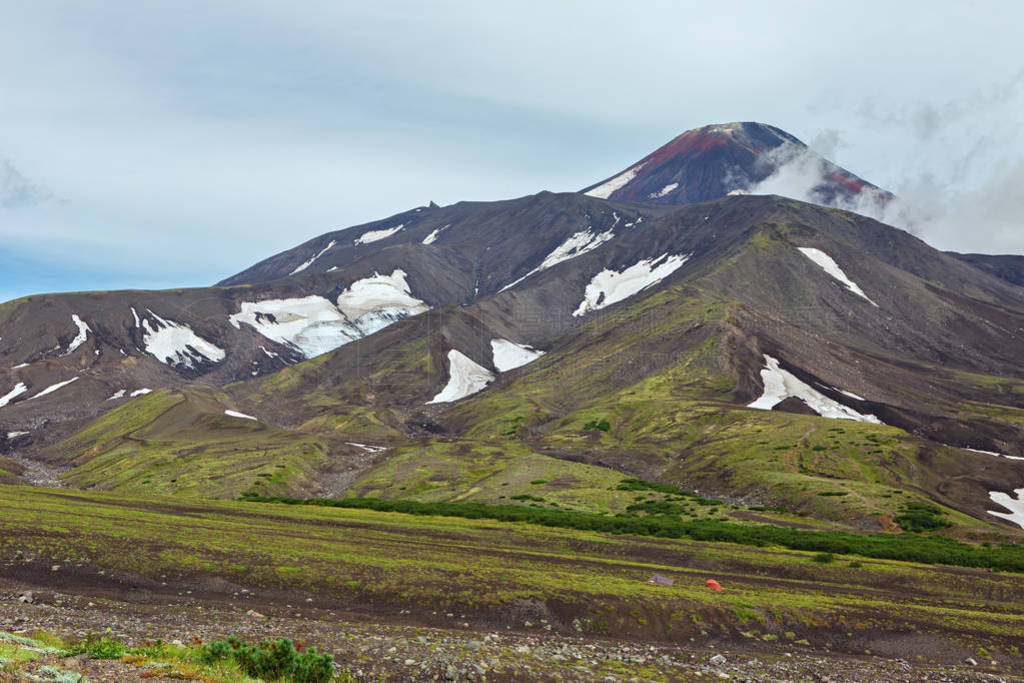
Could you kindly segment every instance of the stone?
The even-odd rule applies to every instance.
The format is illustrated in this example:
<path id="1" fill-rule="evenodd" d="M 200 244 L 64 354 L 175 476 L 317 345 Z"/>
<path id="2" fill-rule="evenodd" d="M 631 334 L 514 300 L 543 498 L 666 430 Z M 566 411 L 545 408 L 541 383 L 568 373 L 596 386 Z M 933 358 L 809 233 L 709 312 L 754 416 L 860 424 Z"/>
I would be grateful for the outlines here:
<path id="1" fill-rule="evenodd" d="M 966 664 L 972 666 L 977 666 L 978 662 L 973 658 L 969 657 L 964 660 L 965 665 Z"/>
<path id="2" fill-rule="evenodd" d="M 709 663 L 715 666 L 720 666 L 725 664 L 727 660 L 722 654 L 717 654 L 710 658 Z"/>
<path id="3" fill-rule="evenodd" d="M 31 591 L 27 591 L 19 595 L 18 602 L 24 604 L 32 604 L 34 601 L 34 593 Z"/>

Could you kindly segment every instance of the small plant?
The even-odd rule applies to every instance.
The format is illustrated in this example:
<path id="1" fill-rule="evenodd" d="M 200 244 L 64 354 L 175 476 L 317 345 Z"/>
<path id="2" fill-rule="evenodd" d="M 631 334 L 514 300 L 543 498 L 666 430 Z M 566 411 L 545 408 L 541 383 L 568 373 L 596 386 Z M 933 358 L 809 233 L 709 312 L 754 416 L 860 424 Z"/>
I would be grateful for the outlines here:
<path id="1" fill-rule="evenodd" d="M 117 659 L 125 655 L 127 651 L 125 645 L 107 636 L 99 638 L 90 633 L 85 639 L 71 645 L 59 653 L 63 657 L 69 657 L 87 653 L 91 659 Z"/>
<path id="2" fill-rule="evenodd" d="M 863 567 L 863 564 L 859 561 L 852 561 L 847 565 L 851 568 L 859 568 Z"/>
<path id="3" fill-rule="evenodd" d="M 818 563 L 824 564 L 828 564 L 834 562 L 834 554 L 827 552 L 817 553 L 817 554 L 813 556 L 812 561 Z"/>

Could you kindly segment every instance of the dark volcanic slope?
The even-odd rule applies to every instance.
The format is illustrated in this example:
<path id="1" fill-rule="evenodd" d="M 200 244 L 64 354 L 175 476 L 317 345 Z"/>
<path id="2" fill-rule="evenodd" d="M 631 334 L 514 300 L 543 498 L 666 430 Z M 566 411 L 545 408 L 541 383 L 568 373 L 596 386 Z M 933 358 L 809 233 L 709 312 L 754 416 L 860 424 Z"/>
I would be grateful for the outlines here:
<path id="1" fill-rule="evenodd" d="M 460 278 L 464 293 L 461 303 L 480 295 L 492 294 L 541 264 L 549 254 L 576 233 L 618 234 L 637 223 L 665 214 L 667 207 L 611 203 L 584 196 L 543 192 L 526 197 L 494 202 L 461 202 L 445 207 L 421 207 L 378 221 L 322 235 L 294 248 L 271 257 L 223 281 L 220 285 L 252 284 L 294 276 L 305 277 L 347 267 L 358 262 L 388 261 L 393 250 L 412 248 L 416 254 L 445 253 L 447 260 L 457 267 L 448 269 Z"/>
<path id="2" fill-rule="evenodd" d="M 687 131 L 618 174 L 584 189 L 582 193 L 597 197 L 657 204 L 679 204 L 705 201 L 731 194 L 755 190 L 758 184 L 790 164 L 801 166 L 801 174 L 813 178 L 803 190 L 816 203 L 847 208 L 871 204 L 883 204 L 891 198 L 890 194 L 814 153 L 800 140 L 776 127 L 754 122 L 742 122 L 707 126 Z"/>
<path id="3" fill-rule="evenodd" d="M 999 255 L 973 254 L 961 254 L 949 252 L 950 255 L 1016 285 L 1024 287 L 1024 255 Z"/>

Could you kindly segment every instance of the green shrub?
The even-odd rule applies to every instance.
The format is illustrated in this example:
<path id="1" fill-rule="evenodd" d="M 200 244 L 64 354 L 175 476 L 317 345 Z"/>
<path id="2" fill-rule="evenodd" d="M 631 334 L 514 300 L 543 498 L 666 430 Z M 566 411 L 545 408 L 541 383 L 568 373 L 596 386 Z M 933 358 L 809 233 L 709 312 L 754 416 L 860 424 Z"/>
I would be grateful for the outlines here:
<path id="1" fill-rule="evenodd" d="M 827 552 L 823 552 L 817 554 L 813 556 L 812 561 L 819 563 L 826 564 L 834 562 L 834 554 Z"/>
<path id="2" fill-rule="evenodd" d="M 986 548 L 939 536 L 887 533 L 860 534 L 840 531 L 797 529 L 767 524 L 742 524 L 731 522 L 696 520 L 685 521 L 665 516 L 612 516 L 509 504 L 495 505 L 480 503 L 427 503 L 409 500 L 386 500 L 373 498 L 323 499 L 302 499 L 282 497 L 242 497 L 252 502 L 351 508 L 419 515 L 431 515 L 527 523 L 608 533 L 671 538 L 688 538 L 696 541 L 725 542 L 761 547 L 772 544 L 790 549 L 933 564 L 945 564 L 969 567 L 983 567 L 1007 571 L 1024 572 L 1024 546 L 1009 544 Z"/>
<path id="3" fill-rule="evenodd" d="M 952 526 L 948 520 L 942 518 L 946 513 L 936 506 L 916 501 L 902 503 L 899 514 L 894 518 L 903 530 L 911 532 L 918 532 L 935 530 Z"/>
<path id="4" fill-rule="evenodd" d="M 598 430 L 608 433 L 611 426 L 608 420 L 604 418 L 598 420 L 593 420 L 585 424 L 583 428 L 583 431 Z"/>
<path id="5" fill-rule="evenodd" d="M 314 647 L 304 653 L 297 650 L 293 642 L 286 637 L 275 642 L 263 641 L 257 646 L 249 645 L 232 636 L 226 641 L 214 641 L 202 647 L 198 656 L 201 663 L 210 664 L 229 658 L 234 660 L 247 676 L 265 680 L 288 680 L 297 683 L 328 683 L 334 676 L 333 656 L 325 653 L 319 653 Z"/>

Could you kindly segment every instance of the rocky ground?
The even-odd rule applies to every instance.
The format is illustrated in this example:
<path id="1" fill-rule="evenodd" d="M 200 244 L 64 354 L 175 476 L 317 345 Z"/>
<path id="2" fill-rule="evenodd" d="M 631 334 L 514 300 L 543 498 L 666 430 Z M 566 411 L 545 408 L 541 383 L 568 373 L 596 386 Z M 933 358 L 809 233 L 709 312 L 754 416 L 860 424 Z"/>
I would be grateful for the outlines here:
<path id="1" fill-rule="evenodd" d="M 970 662 L 954 667 L 940 667 L 919 661 L 886 660 L 868 655 L 857 657 L 782 646 L 771 654 L 738 649 L 732 643 L 689 649 L 631 641 L 477 629 L 456 614 L 444 615 L 452 623 L 448 628 L 425 627 L 414 623 L 401 613 L 382 619 L 319 609 L 313 601 L 294 605 L 265 602 L 253 593 L 240 594 L 234 601 L 212 600 L 183 593 L 179 599 L 129 603 L 110 596 L 68 594 L 36 589 L 23 583 L 0 578 L 0 631 L 29 634 L 40 629 L 70 638 L 106 633 L 133 646 L 158 639 L 188 643 L 236 634 L 249 641 L 287 636 L 335 654 L 336 662 L 362 681 L 866 681 L 1018 681 L 1024 678 L 993 662 Z M 163 672 L 116 661 L 60 660 L 50 656 L 6 680 L 25 680 L 43 665 L 84 672 L 90 681 L 161 680 Z"/>

